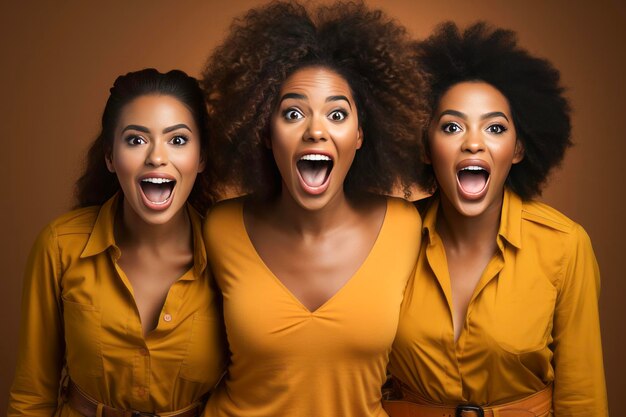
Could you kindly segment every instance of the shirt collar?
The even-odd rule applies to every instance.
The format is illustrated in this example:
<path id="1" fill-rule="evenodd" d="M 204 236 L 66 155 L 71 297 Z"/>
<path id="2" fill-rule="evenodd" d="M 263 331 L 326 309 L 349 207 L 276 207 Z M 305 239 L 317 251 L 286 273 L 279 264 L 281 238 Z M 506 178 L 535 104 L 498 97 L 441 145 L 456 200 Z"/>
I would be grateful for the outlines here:
<path id="1" fill-rule="evenodd" d="M 202 233 L 202 218 L 198 212 L 187 202 L 187 209 L 192 227 L 194 254 L 194 267 L 195 275 L 198 276 L 203 273 L 207 266 L 207 255 Z"/>
<path id="2" fill-rule="evenodd" d="M 505 187 L 501 215 L 500 226 L 498 234 L 516 248 L 520 249 L 522 246 L 521 232 L 522 214 L 522 200 L 516 193 Z"/>
<path id="3" fill-rule="evenodd" d="M 422 229 L 423 235 L 428 236 L 429 244 L 433 244 L 433 236 L 436 235 L 436 226 L 437 216 L 440 202 L 439 195 L 438 191 L 434 196 L 430 197 L 427 206 L 425 214 L 422 225 Z"/>
<path id="4" fill-rule="evenodd" d="M 105 251 L 110 247 L 116 247 L 114 232 L 114 220 L 120 200 L 120 193 L 118 192 L 101 206 L 95 223 L 88 241 L 83 251 L 80 256 L 82 258 L 93 256 L 101 253 Z M 206 251 L 202 235 L 202 219 L 200 215 L 191 205 L 187 203 L 186 208 L 188 212 L 192 228 L 193 243 L 194 251 L 194 276 L 188 279 L 193 279 L 203 273 L 207 265 L 207 258 Z"/>
<path id="5" fill-rule="evenodd" d="M 521 230 L 522 206 L 522 200 L 517 194 L 505 187 L 504 192 L 500 224 L 498 234 L 512 245 L 518 249 L 522 247 Z M 437 192 L 428 203 L 423 221 L 422 229 L 423 233 L 428 236 L 429 244 L 433 244 L 432 237 L 436 233 L 435 229 L 440 201 L 439 195 Z"/>
<path id="6" fill-rule="evenodd" d="M 120 192 L 118 192 L 101 206 L 95 223 L 86 246 L 80 256 L 82 258 L 93 256 L 105 251 L 110 247 L 115 245 L 115 241 L 113 228 L 115 216 L 118 205 Z"/>

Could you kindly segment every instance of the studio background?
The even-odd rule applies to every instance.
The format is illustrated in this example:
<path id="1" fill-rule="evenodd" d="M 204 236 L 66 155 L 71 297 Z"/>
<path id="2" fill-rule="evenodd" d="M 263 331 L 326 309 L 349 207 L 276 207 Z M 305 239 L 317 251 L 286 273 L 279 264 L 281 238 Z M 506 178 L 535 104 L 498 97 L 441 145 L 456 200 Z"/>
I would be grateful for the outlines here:
<path id="1" fill-rule="evenodd" d="M 179 68 L 197 77 L 210 51 L 223 38 L 233 18 L 264 2 L 248 0 L 206 1 L 198 0 L 114 0 L 105 2 L 1 0 L 0 23 L 0 93 L 0 177 L 2 181 L 0 216 L 0 412 L 4 415 L 16 360 L 23 267 L 36 234 L 50 221 L 73 206 L 73 185 L 80 173 L 88 146 L 98 133 L 100 118 L 110 88 L 117 75 L 151 66 L 163 71 Z M 407 26 L 414 38 L 425 38 L 441 20 L 453 20 L 463 26 L 480 19 L 518 31 L 520 43 L 534 54 L 548 58 L 560 69 L 573 109 L 573 139 L 575 144 L 545 191 L 542 199 L 584 226 L 591 237 L 601 269 L 602 285 L 600 304 L 605 367 L 611 415 L 618 416 L 626 409 L 625 381 L 626 370 L 624 324 L 626 317 L 626 280 L 622 268 L 626 220 L 622 211 L 625 198 L 626 116 L 626 4 L 621 0 L 576 1 L 476 0 L 413 1 L 409 0 L 368 0 L 368 5 L 380 7 Z"/>

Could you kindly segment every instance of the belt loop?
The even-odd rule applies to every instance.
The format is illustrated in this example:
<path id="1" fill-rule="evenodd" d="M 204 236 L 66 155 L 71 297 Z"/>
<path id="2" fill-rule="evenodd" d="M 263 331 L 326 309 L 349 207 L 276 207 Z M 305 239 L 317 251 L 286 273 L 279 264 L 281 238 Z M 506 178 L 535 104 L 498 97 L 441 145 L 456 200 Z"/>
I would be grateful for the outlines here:
<path id="1" fill-rule="evenodd" d="M 103 415 L 103 408 L 104 404 L 99 402 L 98 401 L 96 412 L 96 417 L 102 417 Z"/>

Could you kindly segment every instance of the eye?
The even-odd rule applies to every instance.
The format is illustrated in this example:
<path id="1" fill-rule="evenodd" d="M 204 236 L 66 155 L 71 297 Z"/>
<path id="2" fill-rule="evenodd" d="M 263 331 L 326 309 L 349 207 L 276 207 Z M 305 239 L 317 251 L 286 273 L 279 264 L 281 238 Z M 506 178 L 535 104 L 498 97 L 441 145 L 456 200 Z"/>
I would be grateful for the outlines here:
<path id="1" fill-rule="evenodd" d="M 488 132 L 496 134 L 501 134 L 507 131 L 508 129 L 504 126 L 500 124 L 492 124 L 494 125 L 490 125 L 487 129 Z"/>
<path id="2" fill-rule="evenodd" d="M 333 110 L 327 117 L 331 120 L 337 122 L 344 120 L 347 116 L 346 112 L 342 110 Z"/>
<path id="3" fill-rule="evenodd" d="M 461 126 L 454 122 L 448 122 L 450 123 L 446 123 L 441 126 L 441 130 L 446 133 L 453 134 L 462 131 Z"/>
<path id="4" fill-rule="evenodd" d="M 169 142 L 170 143 L 177 146 L 181 146 L 185 145 L 188 141 L 189 139 L 186 137 L 182 135 L 177 135 L 171 138 Z"/>
<path id="5" fill-rule="evenodd" d="M 293 121 L 301 119 L 304 117 L 302 113 L 298 110 L 293 108 L 289 108 L 283 112 L 283 117 L 288 121 Z"/>
<path id="6" fill-rule="evenodd" d="M 136 135 L 132 135 L 125 138 L 126 143 L 131 146 L 136 146 L 144 144 L 148 143 L 147 142 L 143 137 Z"/>

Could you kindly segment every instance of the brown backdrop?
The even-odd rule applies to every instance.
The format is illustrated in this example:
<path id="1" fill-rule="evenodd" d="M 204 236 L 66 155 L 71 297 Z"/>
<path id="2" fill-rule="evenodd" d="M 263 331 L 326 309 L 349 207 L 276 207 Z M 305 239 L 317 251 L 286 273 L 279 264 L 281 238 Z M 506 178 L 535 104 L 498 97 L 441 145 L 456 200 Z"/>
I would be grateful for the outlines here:
<path id="1" fill-rule="evenodd" d="M 97 132 L 99 120 L 109 89 L 116 75 L 149 66 L 164 70 L 179 68 L 197 76 L 209 52 L 223 36 L 232 18 L 262 2 L 250 0 L 194 1 L 149 0 L 88 2 L 78 0 L 25 2 L 3 1 L 0 19 L 0 77 L 2 97 L 0 105 L 0 171 L 2 179 L 0 229 L 0 262 L 3 272 L 0 287 L 0 413 L 4 414 L 16 356 L 22 271 L 30 246 L 41 227 L 71 206 L 73 183 L 80 171 L 85 151 Z M 543 1 L 449 0 L 439 1 L 369 0 L 403 22 L 416 38 L 428 35 L 436 23 L 449 18 L 463 25 L 479 19 L 516 30 L 522 43 L 533 53 L 550 58 L 560 70 L 574 110 L 574 139 L 577 146 L 569 152 L 562 169 L 554 175 L 543 199 L 585 226 L 592 239 L 602 272 L 601 315 L 607 380 L 611 413 L 617 417 L 626 407 L 623 376 L 625 371 L 623 323 L 626 317 L 625 287 L 619 259 L 626 223 L 619 211 L 625 201 L 623 179 L 626 81 L 626 5 L 617 0 L 573 1 L 565 0 Z"/>

